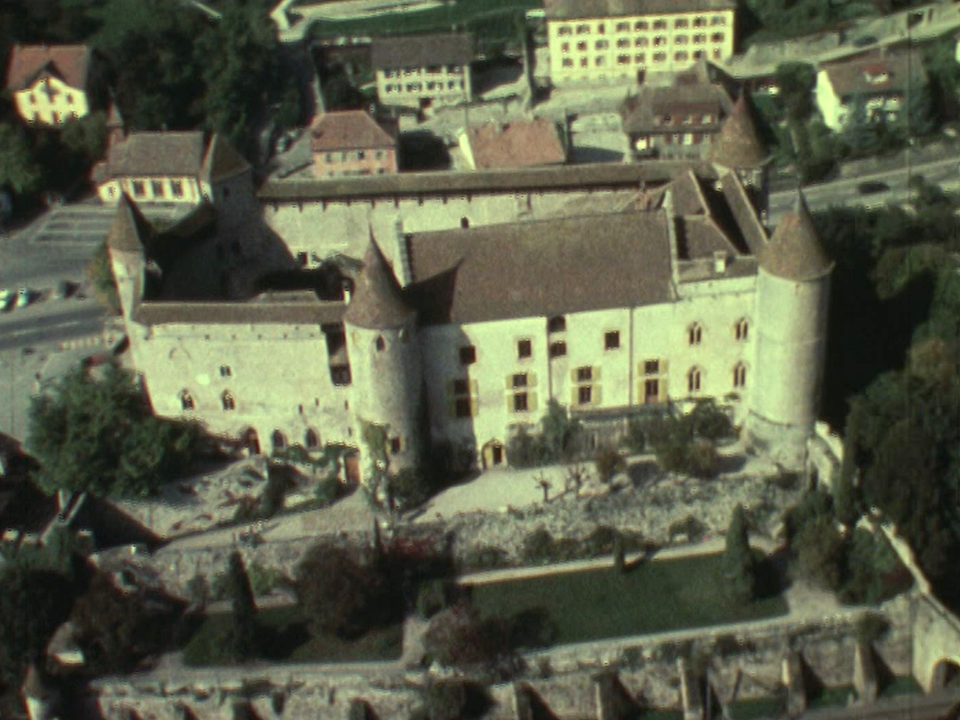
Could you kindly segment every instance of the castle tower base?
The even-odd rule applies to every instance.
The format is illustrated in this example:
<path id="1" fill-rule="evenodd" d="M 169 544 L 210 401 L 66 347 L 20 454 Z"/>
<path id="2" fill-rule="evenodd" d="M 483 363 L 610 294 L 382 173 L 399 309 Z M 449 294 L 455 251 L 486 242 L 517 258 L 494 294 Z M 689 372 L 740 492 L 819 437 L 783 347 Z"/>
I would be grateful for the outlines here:
<path id="1" fill-rule="evenodd" d="M 783 425 L 773 422 L 751 411 L 748 416 L 744 428 L 747 447 L 753 449 L 757 454 L 770 459 L 792 472 L 802 472 L 806 469 L 807 451 L 807 443 L 814 431 L 814 426 Z"/>

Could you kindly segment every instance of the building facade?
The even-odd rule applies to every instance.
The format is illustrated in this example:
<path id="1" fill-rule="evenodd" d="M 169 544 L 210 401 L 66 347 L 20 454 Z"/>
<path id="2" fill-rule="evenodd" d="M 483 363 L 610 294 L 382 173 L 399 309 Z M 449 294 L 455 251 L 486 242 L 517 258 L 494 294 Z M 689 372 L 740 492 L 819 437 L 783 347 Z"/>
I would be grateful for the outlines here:
<path id="1" fill-rule="evenodd" d="M 474 57 L 473 38 L 467 34 L 435 34 L 374 38 L 371 47 L 371 63 L 374 70 L 378 97 L 380 104 L 423 110 L 440 105 L 468 102 L 473 98 L 471 63 Z"/>
<path id="2" fill-rule="evenodd" d="M 567 148 L 557 125 L 545 117 L 529 121 L 520 120 L 507 123 L 491 123 L 466 127 L 458 138 L 458 143 L 468 168 L 474 170 L 489 170 L 556 165 L 566 162 Z"/>
<path id="3" fill-rule="evenodd" d="M 728 0 L 593 0 L 584 3 L 573 0 L 546 0 L 545 5 L 551 81 L 557 85 L 579 82 L 594 82 L 643 77 L 643 73 L 685 70 L 701 59 L 722 62 L 733 55 L 735 39 L 735 3 Z"/>
<path id="4" fill-rule="evenodd" d="M 312 122 L 309 130 L 314 175 L 319 178 L 398 173 L 398 127 L 395 121 L 377 121 L 364 111 L 340 111 L 321 114 Z"/>
<path id="5" fill-rule="evenodd" d="M 11 93 L 17 113 L 25 122 L 58 127 L 73 119 L 80 119 L 101 106 L 104 92 L 103 68 L 92 48 L 83 45 L 41 46 L 29 46 L 15 45 L 11 52 L 6 87 Z"/>

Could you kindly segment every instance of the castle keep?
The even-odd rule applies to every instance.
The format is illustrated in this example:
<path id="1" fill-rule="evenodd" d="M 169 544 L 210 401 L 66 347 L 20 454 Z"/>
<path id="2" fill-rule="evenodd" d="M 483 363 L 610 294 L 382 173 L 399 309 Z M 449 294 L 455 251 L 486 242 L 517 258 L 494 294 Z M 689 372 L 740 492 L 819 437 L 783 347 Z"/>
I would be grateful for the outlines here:
<path id="1" fill-rule="evenodd" d="M 535 429 L 551 398 L 597 431 L 646 407 L 711 397 L 730 409 L 754 445 L 789 467 L 802 467 L 816 417 L 822 380 L 831 264 L 820 246 L 808 209 L 801 197 L 770 238 L 760 219 L 765 197 L 765 156 L 746 108 L 740 101 L 713 146 L 710 168 L 674 169 L 671 181 L 581 203 L 581 212 L 543 219 L 404 232 L 405 220 L 387 238 L 368 225 L 361 268 L 313 289 L 263 291 L 246 299 L 184 302 L 154 289 L 162 283 L 152 259 L 165 245 L 129 198 L 122 196 L 108 241 L 134 360 L 157 414 L 198 419 L 213 432 L 244 439 L 255 451 L 299 444 L 311 450 L 331 441 L 357 447 L 364 456 L 368 426 L 380 427 L 386 447 L 374 449 L 392 471 L 417 464 L 421 452 L 442 443 L 466 463 L 486 467 L 508 463 L 507 442 L 521 428 Z M 326 223 L 312 229 L 317 253 L 326 235 L 336 245 L 339 227 Z"/>

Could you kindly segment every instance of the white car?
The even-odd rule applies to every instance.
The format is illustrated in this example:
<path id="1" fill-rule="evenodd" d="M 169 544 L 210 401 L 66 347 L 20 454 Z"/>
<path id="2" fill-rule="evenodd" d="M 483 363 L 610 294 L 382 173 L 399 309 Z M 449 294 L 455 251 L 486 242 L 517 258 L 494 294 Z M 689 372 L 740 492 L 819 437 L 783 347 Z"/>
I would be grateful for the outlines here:
<path id="1" fill-rule="evenodd" d="M 29 288 L 21 287 L 18 291 L 17 295 L 16 306 L 18 308 L 26 307 L 30 302 L 33 296 Z"/>
<path id="2" fill-rule="evenodd" d="M 9 289 L 0 289 L 0 310 L 4 311 L 9 310 L 15 298 L 15 293 Z"/>

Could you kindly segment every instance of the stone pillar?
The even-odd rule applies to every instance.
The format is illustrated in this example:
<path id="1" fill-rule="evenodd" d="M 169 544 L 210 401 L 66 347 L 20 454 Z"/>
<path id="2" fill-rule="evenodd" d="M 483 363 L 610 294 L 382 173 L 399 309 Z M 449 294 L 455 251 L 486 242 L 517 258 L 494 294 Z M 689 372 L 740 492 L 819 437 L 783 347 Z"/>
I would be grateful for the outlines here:
<path id="1" fill-rule="evenodd" d="M 806 689 L 804 684 L 802 660 L 799 651 L 791 651 L 782 659 L 782 682 L 787 691 L 787 711 L 790 716 L 794 717 L 806 711 L 807 707 L 807 700 Z"/>
<path id="2" fill-rule="evenodd" d="M 858 696 L 858 703 L 863 704 L 868 704 L 873 702 L 877 699 L 878 689 L 877 670 L 872 648 L 869 644 L 858 643 L 855 649 L 853 675 L 853 684 Z"/>

